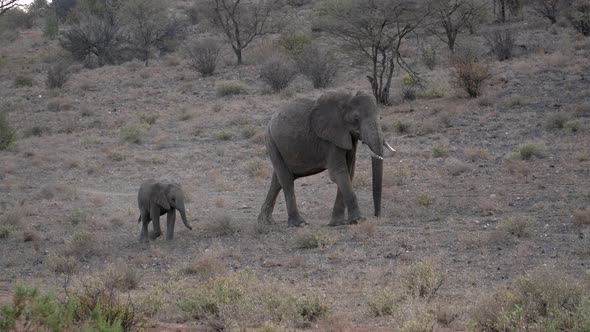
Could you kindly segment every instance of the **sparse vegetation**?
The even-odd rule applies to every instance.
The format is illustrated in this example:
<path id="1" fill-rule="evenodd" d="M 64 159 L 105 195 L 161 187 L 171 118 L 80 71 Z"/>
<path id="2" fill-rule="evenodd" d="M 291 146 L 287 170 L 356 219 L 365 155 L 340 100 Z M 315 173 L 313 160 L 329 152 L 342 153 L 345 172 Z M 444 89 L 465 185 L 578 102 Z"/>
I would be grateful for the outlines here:
<path id="1" fill-rule="evenodd" d="M 68 80 L 70 76 L 69 64 L 64 61 L 59 61 L 54 64 L 50 66 L 47 73 L 46 86 L 51 89 L 56 88 L 62 88 Z"/>
<path id="2" fill-rule="evenodd" d="M 418 204 L 424 207 L 428 207 L 433 204 L 434 200 L 434 199 L 428 192 L 424 192 L 419 194 L 418 195 L 416 198 Z"/>
<path id="3" fill-rule="evenodd" d="M 14 143 L 16 139 L 16 130 L 9 125 L 7 113 L 0 109 L 0 150 L 4 150 Z"/>
<path id="4" fill-rule="evenodd" d="M 374 291 L 367 303 L 369 311 L 371 315 L 376 317 L 385 316 L 389 316 L 393 315 L 396 307 L 395 298 L 394 294 L 392 290 L 388 288 L 381 288 Z"/>
<path id="5" fill-rule="evenodd" d="M 470 169 L 470 167 L 462 161 L 458 159 L 450 157 L 445 160 L 444 164 L 446 169 L 450 175 L 455 176 L 462 174 Z"/>
<path id="6" fill-rule="evenodd" d="M 590 225 L 590 209 L 581 209 L 574 212 L 574 224 L 578 226 L 586 226 Z"/>
<path id="7" fill-rule="evenodd" d="M 432 147 L 432 156 L 435 158 L 444 158 L 448 157 L 448 147 L 440 145 L 439 145 Z"/>
<path id="8" fill-rule="evenodd" d="M 215 236 L 227 236 L 235 234 L 237 230 L 233 224 L 232 218 L 228 213 L 220 212 L 215 214 L 207 225 L 208 232 Z"/>
<path id="9" fill-rule="evenodd" d="M 512 30 L 507 28 L 503 29 L 498 29 L 493 31 L 486 36 L 486 40 L 491 51 L 496 57 L 499 61 L 503 61 L 512 58 L 515 41 Z"/>
<path id="10" fill-rule="evenodd" d="M 25 75 L 17 75 L 14 79 L 14 86 L 18 88 L 21 87 L 32 87 L 33 85 L 33 78 L 29 76 Z"/>
<path id="11" fill-rule="evenodd" d="M 540 143 L 526 143 L 519 146 L 518 147 L 515 152 L 513 152 L 507 155 L 507 159 L 513 159 L 530 160 L 534 158 L 544 158 L 547 154 L 545 145 Z"/>
<path id="12" fill-rule="evenodd" d="M 576 30 L 577 31 L 585 36 L 590 36 L 590 5 L 587 0 L 575 0 L 568 13 L 568 18 L 571 23 Z"/>

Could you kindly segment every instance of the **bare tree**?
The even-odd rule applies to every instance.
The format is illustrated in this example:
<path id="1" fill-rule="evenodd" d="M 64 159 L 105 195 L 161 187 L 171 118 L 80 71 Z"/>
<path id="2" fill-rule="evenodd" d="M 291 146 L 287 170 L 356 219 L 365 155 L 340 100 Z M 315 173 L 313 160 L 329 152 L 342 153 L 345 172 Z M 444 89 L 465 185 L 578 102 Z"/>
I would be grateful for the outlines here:
<path id="1" fill-rule="evenodd" d="M 122 16 L 126 19 L 127 27 L 130 33 L 131 41 L 140 52 L 145 62 L 146 67 L 149 63 L 150 53 L 153 47 L 168 37 L 174 23 L 167 15 L 167 9 L 163 1 L 157 0 L 127 0 L 122 10 Z"/>
<path id="2" fill-rule="evenodd" d="M 206 9 L 211 13 L 210 17 L 215 25 L 222 29 L 230 43 L 236 57 L 238 66 L 243 63 L 242 51 L 257 37 L 268 33 L 277 31 L 279 27 L 279 21 L 274 16 L 274 11 L 279 4 L 279 0 L 207 0 L 207 4 Z"/>
<path id="3" fill-rule="evenodd" d="M 498 18 L 500 22 L 506 22 L 506 14 L 508 10 L 513 16 L 517 16 L 523 6 L 522 0 L 493 0 L 494 6 L 494 12 Z"/>
<path id="4" fill-rule="evenodd" d="M 17 6 L 17 0 L 0 0 L 0 15 L 4 13 L 10 9 L 16 6 Z"/>
<path id="5" fill-rule="evenodd" d="M 413 32 L 428 14 L 428 10 L 419 10 L 418 6 L 414 1 L 394 0 L 367 0 L 363 1 L 345 0 L 325 0 L 320 11 L 320 21 L 323 29 L 343 42 L 351 54 L 370 64 L 370 73 L 367 77 L 370 83 L 374 95 L 378 103 L 389 104 L 390 91 L 394 70 L 397 65 L 415 77 L 417 76 L 406 63 L 400 53 L 400 47 L 408 35 Z"/>
<path id="6" fill-rule="evenodd" d="M 466 29 L 470 28 L 479 16 L 484 5 L 475 3 L 473 0 L 442 0 L 444 1 L 435 0 L 433 3 L 433 12 L 435 23 L 435 27 L 430 31 L 435 35 L 443 42 L 448 45 L 449 49 L 453 51 L 458 34 Z M 442 26 L 443 31 L 438 30 Z"/>

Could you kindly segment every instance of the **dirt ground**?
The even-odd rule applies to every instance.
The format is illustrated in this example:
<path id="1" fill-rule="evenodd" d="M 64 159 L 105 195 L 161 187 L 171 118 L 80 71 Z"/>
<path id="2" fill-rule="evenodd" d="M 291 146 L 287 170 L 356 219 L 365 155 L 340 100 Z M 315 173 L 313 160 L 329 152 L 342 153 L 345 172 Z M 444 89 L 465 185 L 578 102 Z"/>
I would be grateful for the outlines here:
<path id="1" fill-rule="evenodd" d="M 562 27 L 553 35 L 543 26 L 531 29 L 521 43 L 546 40 L 542 50 L 527 52 L 503 63 L 487 57 L 493 75 L 480 98 L 468 99 L 448 83 L 443 98 L 402 101 L 397 81 L 394 105 L 380 108 L 386 138 L 399 152 L 385 157 L 383 216 L 354 226 L 327 227 L 336 189 L 324 173 L 296 181 L 297 204 L 309 224 L 302 229 L 286 228 L 286 212 L 282 193 L 277 202 L 274 225 L 257 227 L 256 218 L 270 181 L 271 167 L 262 140 L 264 127 L 273 112 L 296 97 L 316 97 L 323 94 L 300 76 L 286 92 L 272 95 L 258 78 L 254 60 L 241 67 L 225 64 L 213 77 L 203 78 L 187 69 L 181 54 L 168 55 L 146 68 L 136 62 L 94 69 L 79 68 L 61 91 L 45 89 L 46 59 L 58 46 L 43 39 L 39 30 L 30 31 L 0 48 L 0 104 L 8 113 L 9 123 L 18 131 L 15 145 L 0 153 L 0 220 L 11 225 L 9 234 L 0 239 L 0 300 L 7 301 L 15 284 L 24 283 L 61 294 L 65 274 L 56 271 L 54 260 L 69 249 L 86 251 L 77 256 L 73 282 L 123 264 L 137 273 L 138 286 L 129 293 L 139 300 L 170 280 L 199 283 L 201 278 L 181 272 L 186 266 L 209 260 L 207 268 L 219 276 L 249 271 L 260 281 L 282 287 L 299 296 L 319 296 L 329 309 L 326 317 L 302 329 L 344 331 L 397 330 L 402 324 L 398 315 L 373 317 L 366 305 L 377 289 L 402 289 L 399 277 L 404 268 L 421 261 L 431 264 L 446 277 L 429 306 L 451 308 L 455 313 L 448 325 L 437 321 L 436 330 L 469 330 L 472 310 L 483 296 L 526 272 L 547 267 L 575 277 L 588 278 L 590 271 L 590 235 L 587 222 L 590 198 L 590 41 Z M 180 181 L 189 197 L 187 204 L 192 231 L 177 223 L 174 241 L 159 240 L 140 244 L 136 193 L 140 183 L 151 177 Z M 179 331 L 202 330 L 203 324 L 183 314 L 172 305 L 149 318 L 149 329 Z M 357 156 L 356 193 L 365 216 L 372 213 L 370 155 L 363 146 Z M 345 66 L 331 90 L 369 91 L 363 70 Z M 232 79 L 247 83 L 247 94 L 218 98 L 215 84 Z M 516 161 L 506 156 L 528 142 L 540 147 L 543 156 Z M 327 240 L 319 248 L 299 249 L 297 240 L 307 233 L 319 234 Z M 421 67 L 427 78 L 449 80 L 445 59 L 433 72 Z M 549 129 L 556 114 L 564 114 L 577 128 Z M 32 76 L 33 87 L 14 87 L 15 75 Z M 121 138 L 132 124 L 139 131 L 137 144 Z M 75 237 L 86 236 L 82 247 L 71 249 Z M 414 315 L 416 309 L 405 303 L 402 316 Z M 149 125 L 140 118 L 154 115 L 156 123 Z M 246 53 L 249 60 L 258 53 Z"/>

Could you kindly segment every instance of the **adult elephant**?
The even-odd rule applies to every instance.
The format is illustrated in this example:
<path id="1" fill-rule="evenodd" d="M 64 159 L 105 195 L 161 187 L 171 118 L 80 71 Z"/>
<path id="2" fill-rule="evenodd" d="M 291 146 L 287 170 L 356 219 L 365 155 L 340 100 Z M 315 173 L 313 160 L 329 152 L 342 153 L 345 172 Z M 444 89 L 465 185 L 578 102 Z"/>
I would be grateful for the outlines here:
<path id="1" fill-rule="evenodd" d="M 357 144 L 359 140 L 368 146 L 374 154 L 372 158 L 373 184 L 373 195 L 375 216 L 381 216 L 381 201 L 384 145 L 393 150 L 389 145 L 385 144 L 380 126 L 377 106 L 373 97 L 359 91 L 356 95 L 339 92 L 330 92 L 323 95 L 318 100 L 304 99 L 296 100 L 274 115 L 266 128 L 265 141 L 274 169 L 269 190 L 258 217 L 258 223 L 273 223 L 272 214 L 277 196 L 282 188 L 287 206 L 289 226 L 298 226 L 306 223 L 298 212 L 294 190 L 294 179 L 319 173 L 327 169 L 331 180 L 337 184 L 338 190 L 329 225 L 355 224 L 362 218 L 352 184 L 354 173 Z M 345 220 L 346 209 L 349 216 Z"/>

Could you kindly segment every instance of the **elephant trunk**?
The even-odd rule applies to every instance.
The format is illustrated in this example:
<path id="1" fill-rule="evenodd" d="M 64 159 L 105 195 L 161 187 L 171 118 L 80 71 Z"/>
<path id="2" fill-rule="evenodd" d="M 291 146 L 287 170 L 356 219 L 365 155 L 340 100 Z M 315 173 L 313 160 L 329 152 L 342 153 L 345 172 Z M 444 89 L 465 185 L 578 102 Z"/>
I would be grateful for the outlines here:
<path id="1" fill-rule="evenodd" d="M 192 230 L 192 228 L 188 223 L 186 216 L 186 214 L 185 210 L 184 205 L 180 206 L 177 206 L 177 210 L 179 211 L 183 222 L 186 227 L 190 230 Z"/>
<path id="2" fill-rule="evenodd" d="M 379 217 L 381 213 L 382 184 L 383 176 L 384 141 L 380 126 L 376 120 L 368 125 L 362 130 L 363 136 L 363 142 L 368 145 L 368 146 L 373 153 L 372 160 L 372 176 L 373 196 L 375 216 Z"/>

